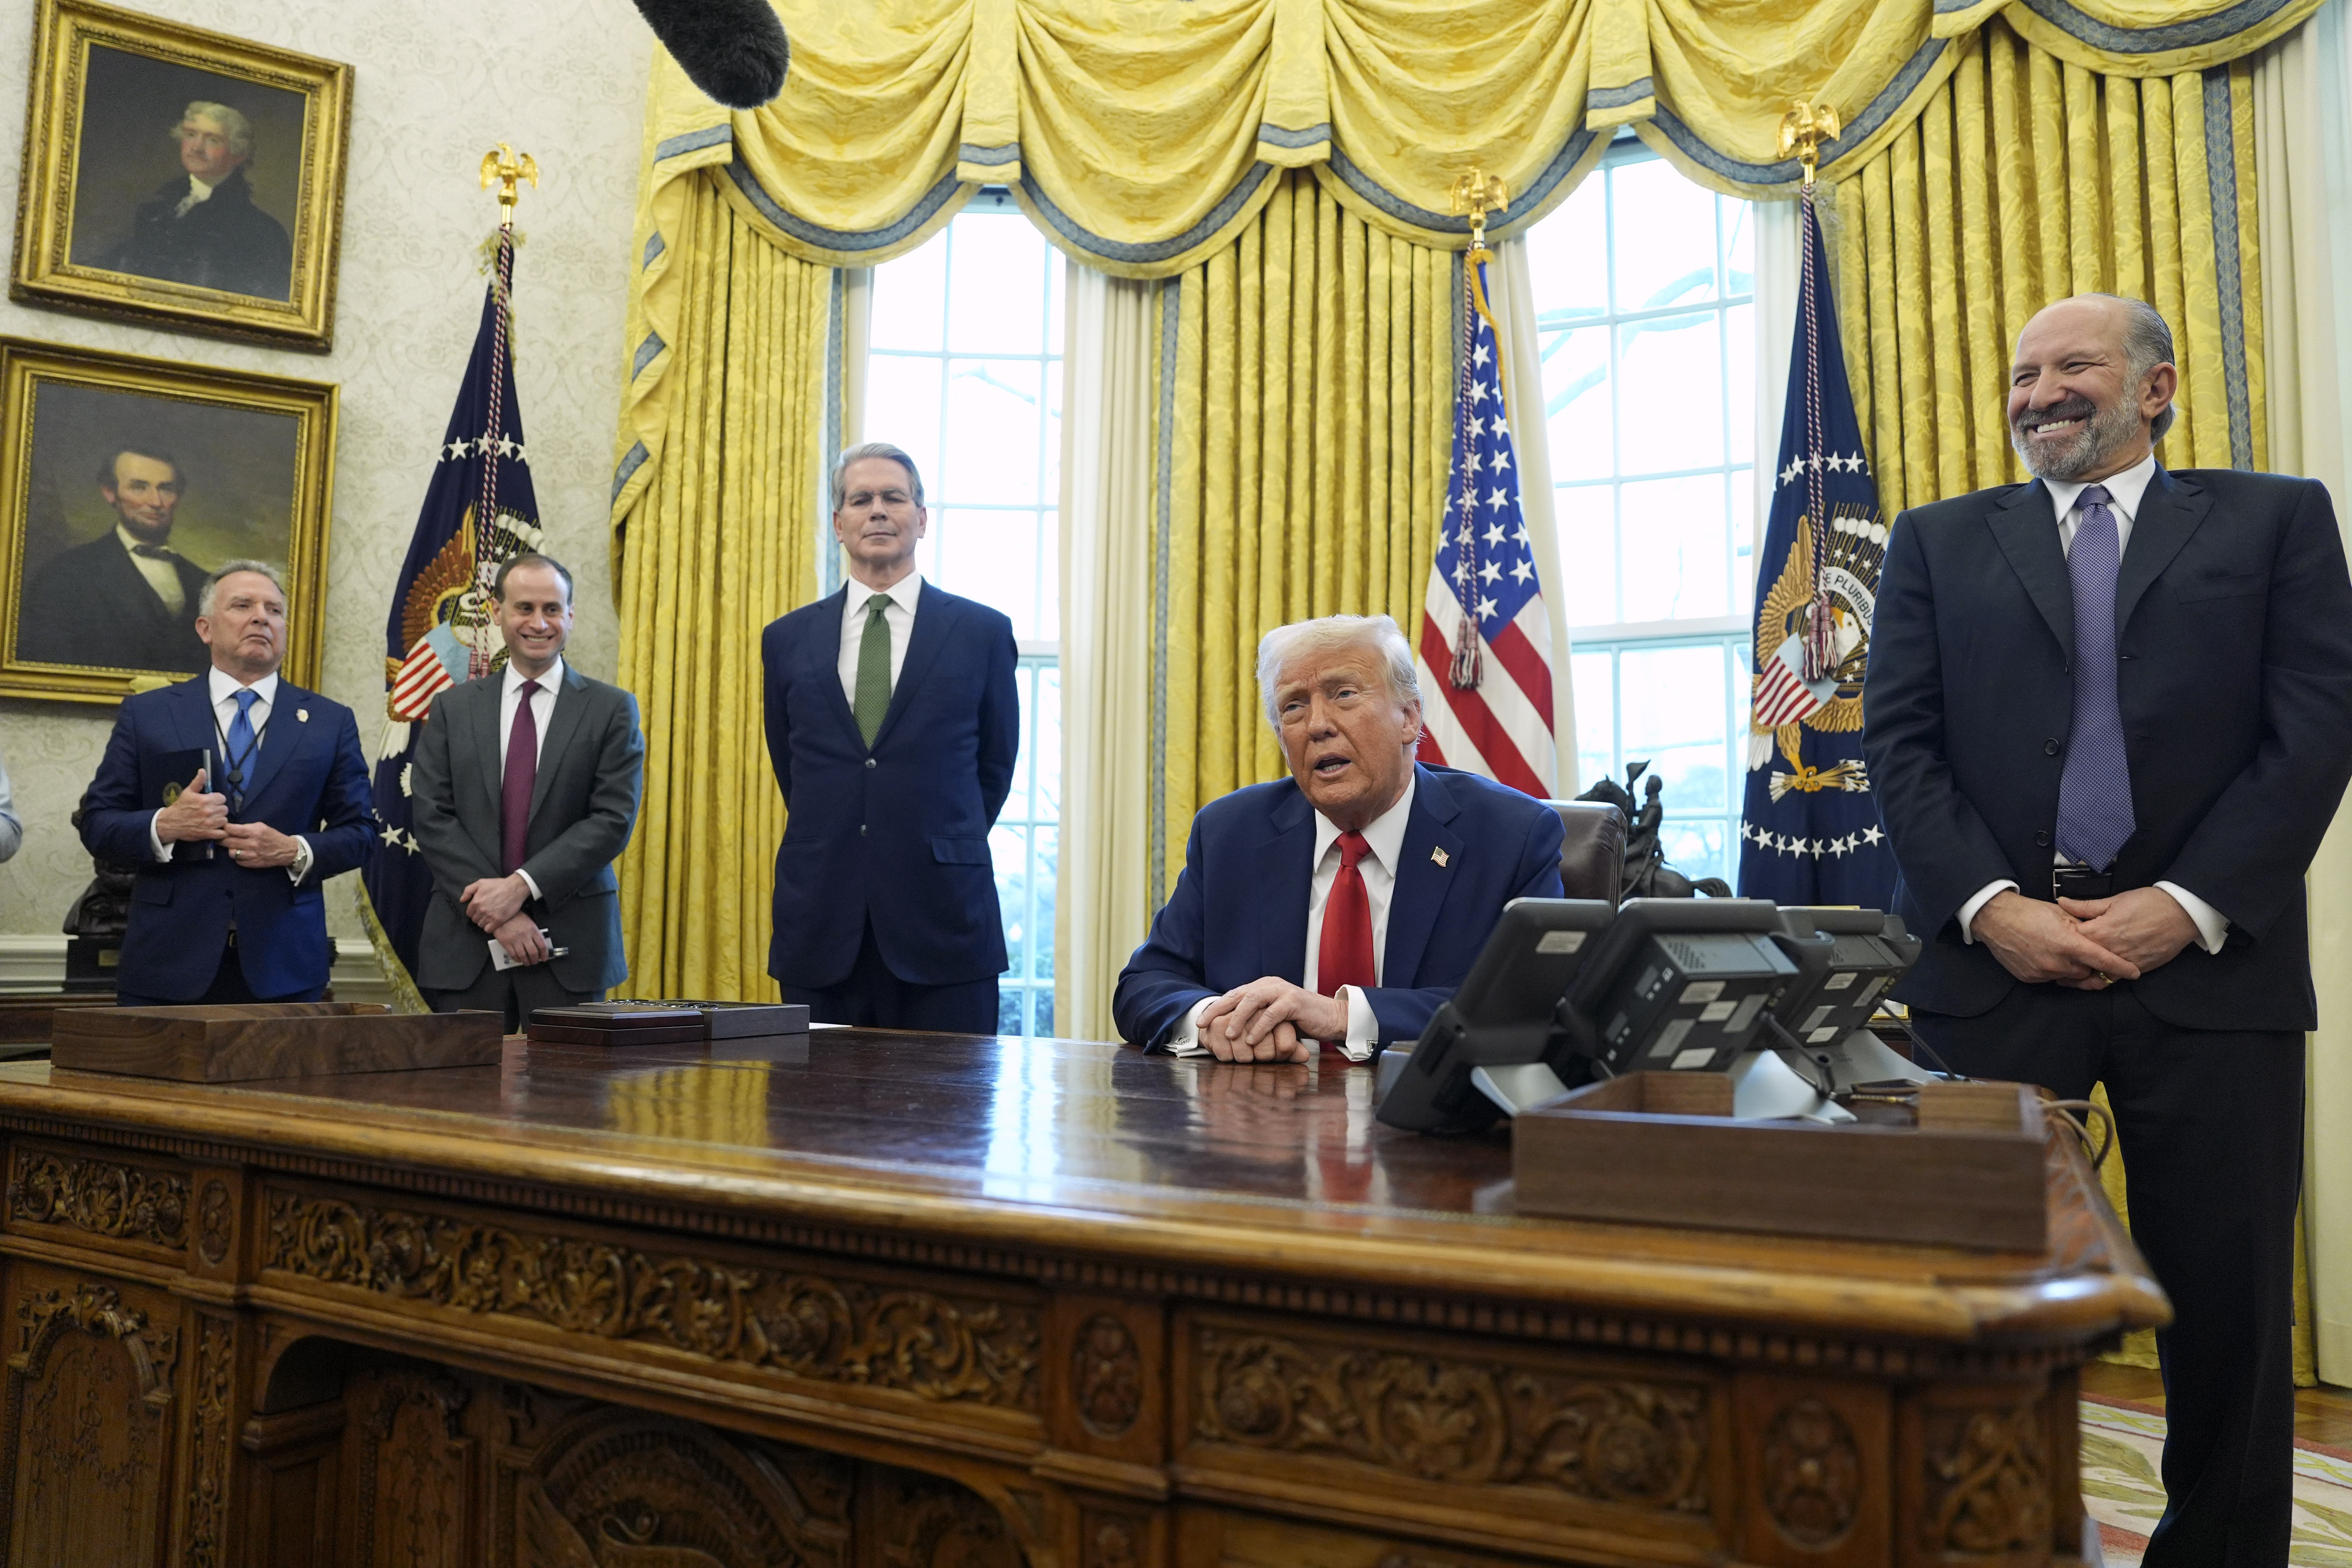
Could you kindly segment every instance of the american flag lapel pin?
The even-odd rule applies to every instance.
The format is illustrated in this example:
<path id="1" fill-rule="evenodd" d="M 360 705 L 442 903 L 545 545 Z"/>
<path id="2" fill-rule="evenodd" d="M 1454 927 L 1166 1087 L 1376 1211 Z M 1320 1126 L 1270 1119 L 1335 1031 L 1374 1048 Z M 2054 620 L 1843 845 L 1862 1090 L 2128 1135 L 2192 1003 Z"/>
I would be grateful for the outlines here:
<path id="1" fill-rule="evenodd" d="M 1433 847 L 1431 858 L 1441 869 L 1449 864 L 1449 858 L 1445 850 L 1441 847 Z"/>

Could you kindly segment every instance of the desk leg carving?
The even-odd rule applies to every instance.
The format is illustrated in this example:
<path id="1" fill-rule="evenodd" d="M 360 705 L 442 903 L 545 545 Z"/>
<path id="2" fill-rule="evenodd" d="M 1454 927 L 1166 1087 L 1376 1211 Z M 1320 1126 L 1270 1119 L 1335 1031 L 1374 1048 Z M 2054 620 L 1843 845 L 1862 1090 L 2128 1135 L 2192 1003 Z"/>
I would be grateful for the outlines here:
<path id="1" fill-rule="evenodd" d="M 1903 1561 L 1929 1568 L 1985 1568 L 2048 1562 L 2055 1533 L 2047 1390 L 2012 1385 L 1946 1385 L 1921 1390 L 1907 1403 L 1897 1464 L 1907 1502 Z"/>

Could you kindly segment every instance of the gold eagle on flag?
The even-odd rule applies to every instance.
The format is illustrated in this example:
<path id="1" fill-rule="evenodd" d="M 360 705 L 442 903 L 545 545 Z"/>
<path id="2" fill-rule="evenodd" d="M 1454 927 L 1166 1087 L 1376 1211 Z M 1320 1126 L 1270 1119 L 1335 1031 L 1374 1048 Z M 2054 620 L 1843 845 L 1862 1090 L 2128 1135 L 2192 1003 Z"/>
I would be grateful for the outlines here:
<path id="1" fill-rule="evenodd" d="M 1751 771 L 1771 763 L 1776 749 L 1789 769 L 1773 773 L 1769 787 L 1775 801 L 1792 790 L 1812 793 L 1829 789 L 1868 793 L 1867 771 L 1858 759 L 1815 769 L 1801 758 L 1801 728 L 1826 732 L 1853 732 L 1863 729 L 1863 691 L 1877 589 L 1889 531 L 1873 510 L 1835 505 L 1825 531 L 1801 517 L 1794 548 L 1757 608 L 1756 633 L 1759 650 L 1768 649 L 1751 679 L 1751 721 L 1748 763 Z M 1817 579 L 1828 599 L 1833 623 L 1831 668 L 1822 679 L 1806 681 L 1802 670 L 1804 625 Z M 1814 542 L 1825 534 L 1828 544 L 1816 579 Z"/>

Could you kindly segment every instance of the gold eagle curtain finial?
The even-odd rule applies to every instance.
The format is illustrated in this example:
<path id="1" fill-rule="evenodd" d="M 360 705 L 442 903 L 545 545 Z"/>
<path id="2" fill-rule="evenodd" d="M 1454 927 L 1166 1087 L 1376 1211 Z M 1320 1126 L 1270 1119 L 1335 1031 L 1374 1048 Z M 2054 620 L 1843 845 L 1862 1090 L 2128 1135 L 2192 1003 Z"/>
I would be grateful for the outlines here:
<path id="1" fill-rule="evenodd" d="M 501 227 L 511 227 L 514 210 L 519 199 L 519 183 L 526 180 L 535 188 L 539 182 L 539 169 L 534 158 L 529 153 L 516 154 L 508 143 L 500 142 L 494 151 L 485 153 L 480 167 L 480 187 L 488 191 L 496 180 L 499 185 L 498 199 L 501 209 Z"/>
<path id="2" fill-rule="evenodd" d="M 1793 155 L 1800 160 L 1803 173 L 1803 184 L 1809 188 L 1814 184 L 1821 143 L 1839 138 L 1842 128 L 1837 110 L 1827 105 L 1817 106 L 1800 100 L 1782 117 L 1778 132 L 1778 153 L 1783 159 Z"/>

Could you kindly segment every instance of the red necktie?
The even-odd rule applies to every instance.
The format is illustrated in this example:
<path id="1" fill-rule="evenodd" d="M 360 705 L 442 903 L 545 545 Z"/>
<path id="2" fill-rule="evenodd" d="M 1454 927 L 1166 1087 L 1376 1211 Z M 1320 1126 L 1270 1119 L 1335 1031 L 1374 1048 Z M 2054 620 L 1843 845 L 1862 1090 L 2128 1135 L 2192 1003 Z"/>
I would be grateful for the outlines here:
<path id="1" fill-rule="evenodd" d="M 527 832 L 535 782 L 538 737 L 532 699 L 539 688 L 536 681 L 526 681 L 518 688 L 518 703 L 510 730 L 502 779 L 501 849 L 504 868 L 509 875 L 520 868 L 526 858 Z"/>
<path id="2" fill-rule="evenodd" d="M 1368 892 L 1358 866 L 1370 846 L 1360 832 L 1344 832 L 1337 840 L 1342 861 L 1326 902 L 1318 950 L 1318 991 L 1333 996 L 1343 984 L 1370 989 L 1378 983 Z"/>

